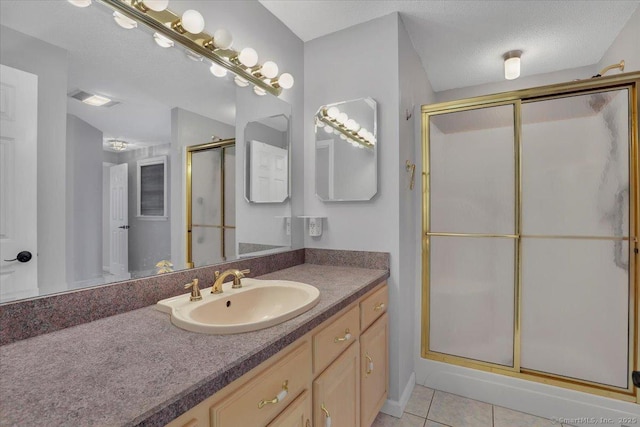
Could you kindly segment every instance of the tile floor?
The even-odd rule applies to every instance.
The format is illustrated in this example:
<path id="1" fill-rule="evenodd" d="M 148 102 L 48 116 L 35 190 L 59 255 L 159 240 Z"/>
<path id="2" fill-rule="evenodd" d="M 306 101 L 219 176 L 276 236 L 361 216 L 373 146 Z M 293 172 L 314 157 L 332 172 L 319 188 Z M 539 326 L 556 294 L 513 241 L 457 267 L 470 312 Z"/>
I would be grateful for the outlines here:
<path id="1" fill-rule="evenodd" d="M 399 419 L 380 413 L 371 427 L 561 427 L 557 422 L 490 404 L 427 388 L 420 385 L 416 385 L 404 413 L 403 417 Z"/>

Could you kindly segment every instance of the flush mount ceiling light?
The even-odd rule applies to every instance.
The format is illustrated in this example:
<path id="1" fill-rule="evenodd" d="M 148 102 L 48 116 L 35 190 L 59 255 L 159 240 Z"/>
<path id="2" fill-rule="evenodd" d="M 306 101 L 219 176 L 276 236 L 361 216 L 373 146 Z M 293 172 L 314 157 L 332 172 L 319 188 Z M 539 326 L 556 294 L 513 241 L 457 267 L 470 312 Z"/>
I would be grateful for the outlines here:
<path id="1" fill-rule="evenodd" d="M 514 80 L 520 76 L 520 67 L 522 50 L 514 50 L 508 52 L 503 55 L 504 63 L 504 71 L 505 79 L 510 80 Z"/>
<path id="2" fill-rule="evenodd" d="M 238 51 L 231 49 L 233 39 L 228 30 L 219 29 L 211 35 L 205 31 L 205 20 L 200 12 L 190 9 L 179 15 L 166 8 L 169 0 L 99 0 L 119 14 L 114 16 L 117 23 L 127 29 L 141 22 L 152 29 L 155 42 L 162 47 L 167 48 L 178 44 L 195 54 L 190 59 L 208 58 L 216 67 L 209 65 L 212 73 L 217 77 L 224 77 L 226 71 L 232 72 L 235 76 L 234 80 L 237 85 L 242 87 L 253 85 L 255 94 L 260 95 L 270 93 L 277 96 L 281 94 L 283 89 L 291 89 L 294 84 L 294 77 L 286 72 L 281 74 L 278 65 L 273 61 L 267 61 L 261 65 L 258 61 L 258 54 L 254 49 L 247 47 Z M 85 2 L 79 0 L 74 0 L 73 4 Z"/>
<path id="3" fill-rule="evenodd" d="M 128 143 L 124 141 L 115 139 L 109 141 L 110 146 L 112 150 L 119 151 L 123 151 L 127 149 Z"/>

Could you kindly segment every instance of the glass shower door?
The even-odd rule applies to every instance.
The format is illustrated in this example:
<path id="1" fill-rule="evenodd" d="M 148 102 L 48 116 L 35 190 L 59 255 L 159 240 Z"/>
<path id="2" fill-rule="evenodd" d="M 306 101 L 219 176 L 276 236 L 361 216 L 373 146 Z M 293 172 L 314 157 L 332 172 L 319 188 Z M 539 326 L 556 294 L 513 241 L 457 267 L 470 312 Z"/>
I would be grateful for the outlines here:
<path id="1" fill-rule="evenodd" d="M 630 375 L 630 283 L 630 172 L 629 89 L 619 89 L 522 103 L 522 309 L 521 366 L 523 371 L 529 370 L 627 389 Z"/>
<path id="2" fill-rule="evenodd" d="M 515 280 L 516 236 L 516 148 L 514 128 L 515 105 L 510 104 L 470 109 L 432 116 L 429 125 L 429 186 L 430 190 L 427 238 L 428 243 L 429 325 L 428 348 L 429 352 L 511 367 L 514 366 Z"/>

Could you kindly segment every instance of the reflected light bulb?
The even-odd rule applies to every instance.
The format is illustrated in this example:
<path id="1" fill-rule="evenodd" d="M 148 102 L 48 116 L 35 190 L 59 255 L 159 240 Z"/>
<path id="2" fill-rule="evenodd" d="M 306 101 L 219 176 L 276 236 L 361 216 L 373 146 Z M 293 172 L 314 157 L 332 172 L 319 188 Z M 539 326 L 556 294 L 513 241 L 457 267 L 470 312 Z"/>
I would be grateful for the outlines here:
<path id="1" fill-rule="evenodd" d="M 156 43 L 157 44 L 161 47 L 166 48 L 172 47 L 174 44 L 174 42 L 161 34 L 156 32 L 153 37 Z"/>
<path id="2" fill-rule="evenodd" d="M 243 48 L 238 56 L 238 60 L 246 67 L 252 67 L 256 65 L 258 61 L 258 55 L 256 51 L 249 47 L 245 47 L 247 48 Z"/>
<path id="3" fill-rule="evenodd" d="M 190 9 L 184 12 L 181 19 L 181 24 L 184 29 L 190 33 L 194 34 L 198 34 L 204 30 L 205 24 L 204 18 L 198 11 Z"/>
<path id="4" fill-rule="evenodd" d="M 231 33 L 225 29 L 219 29 L 214 32 L 213 38 L 215 47 L 221 49 L 228 49 L 232 46 L 233 40 Z"/>
<path id="5" fill-rule="evenodd" d="M 354 119 L 348 119 L 345 123 L 345 127 L 350 130 L 354 130 L 356 128 L 357 124 Z"/>
<path id="6" fill-rule="evenodd" d="M 266 93 L 267 92 L 263 89 L 255 85 L 253 89 L 255 94 L 259 96 L 264 96 Z"/>
<path id="7" fill-rule="evenodd" d="M 361 128 L 357 133 L 358 136 L 363 137 L 366 133 L 367 132 L 365 128 Z"/>
<path id="8" fill-rule="evenodd" d="M 338 108 L 334 106 L 335 107 L 330 107 L 327 111 L 327 115 L 332 119 L 336 119 L 337 117 L 340 113 Z"/>
<path id="9" fill-rule="evenodd" d="M 348 120 L 349 119 L 347 114 L 343 112 L 339 114 L 336 119 L 339 123 L 343 124 L 347 122 Z"/>
<path id="10" fill-rule="evenodd" d="M 323 128 L 321 127 L 325 127 L 325 123 L 320 120 L 316 119 L 316 124 L 317 126 Z"/>
<path id="11" fill-rule="evenodd" d="M 293 87 L 294 83 L 294 79 L 292 75 L 288 73 L 284 73 L 279 77 L 278 81 L 278 85 L 284 89 L 290 89 Z"/>
<path id="12" fill-rule="evenodd" d="M 82 7 L 82 8 L 90 6 L 92 2 L 90 1 L 92 0 L 68 0 L 68 2 L 77 7 Z"/>
<path id="13" fill-rule="evenodd" d="M 260 72 L 264 77 L 271 79 L 276 77 L 278 73 L 278 67 L 276 63 L 272 61 L 266 61 L 262 66 Z"/>
<path id="14" fill-rule="evenodd" d="M 347 138 L 347 136 L 343 134 L 340 134 L 339 137 L 344 140 L 348 139 Z"/>
<path id="15" fill-rule="evenodd" d="M 151 10 L 158 12 L 165 10 L 168 6 L 168 4 L 169 0 L 143 0 L 142 2 L 145 7 Z"/>
<path id="16" fill-rule="evenodd" d="M 210 71 L 214 76 L 219 77 L 225 77 L 227 74 L 227 70 L 221 66 L 215 63 L 211 65 L 210 70 Z"/>
<path id="17" fill-rule="evenodd" d="M 136 21 L 132 19 L 127 17 L 121 13 L 117 11 L 114 11 L 113 16 L 114 19 L 117 24 L 121 27 L 125 29 L 132 29 L 137 27 L 137 23 Z"/>
<path id="18" fill-rule="evenodd" d="M 249 85 L 249 82 L 245 79 L 239 76 L 236 76 L 234 79 L 235 84 L 240 87 L 245 87 Z"/>
<path id="19" fill-rule="evenodd" d="M 329 134 L 333 133 L 333 129 L 329 126 L 325 126 L 324 129 L 325 132 Z"/>

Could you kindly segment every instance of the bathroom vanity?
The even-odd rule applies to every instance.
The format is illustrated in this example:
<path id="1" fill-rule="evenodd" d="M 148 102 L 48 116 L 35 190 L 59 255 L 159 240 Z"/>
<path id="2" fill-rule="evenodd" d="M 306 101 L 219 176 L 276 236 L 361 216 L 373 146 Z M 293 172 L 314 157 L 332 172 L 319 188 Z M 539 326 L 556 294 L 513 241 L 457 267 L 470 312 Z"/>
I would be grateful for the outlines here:
<path id="1" fill-rule="evenodd" d="M 184 331 L 171 324 L 169 316 L 150 306 L 1 346 L 2 399 L 0 405 L 3 425 L 94 425 L 107 426 L 162 425 L 181 426 L 296 425 L 325 427 L 329 416 L 334 426 L 369 425 L 386 399 L 387 387 L 387 269 L 320 265 L 307 263 L 261 275 L 265 279 L 295 280 L 313 285 L 320 290 L 320 301 L 312 309 L 279 325 L 253 332 L 229 335 L 210 335 Z"/>

